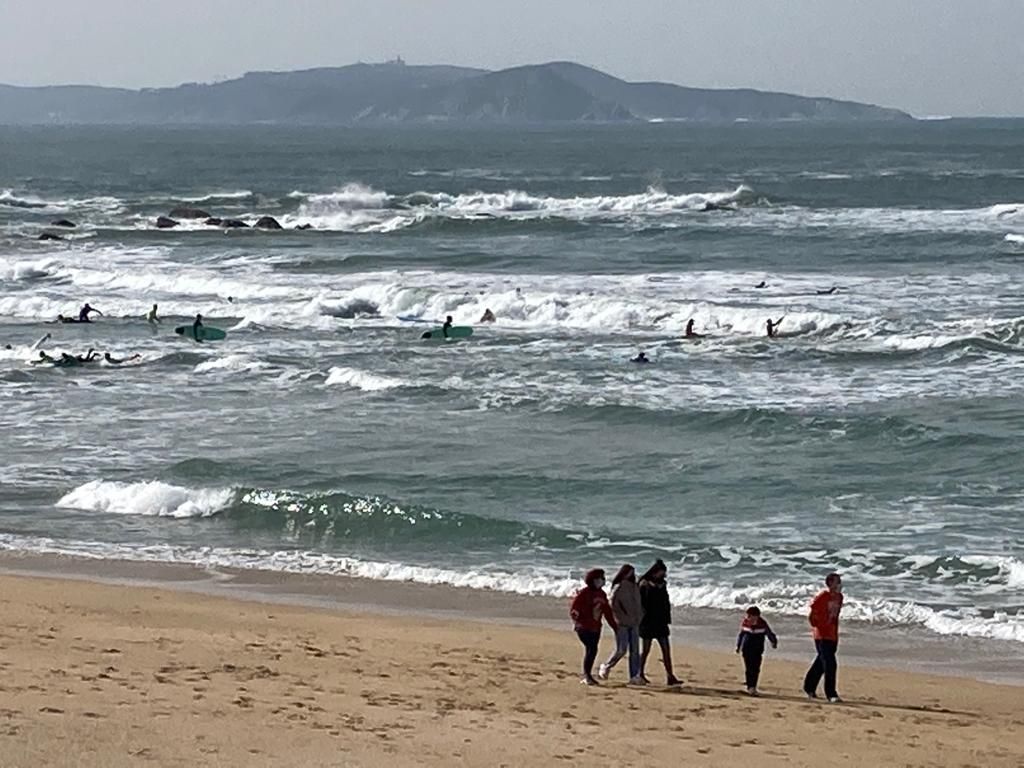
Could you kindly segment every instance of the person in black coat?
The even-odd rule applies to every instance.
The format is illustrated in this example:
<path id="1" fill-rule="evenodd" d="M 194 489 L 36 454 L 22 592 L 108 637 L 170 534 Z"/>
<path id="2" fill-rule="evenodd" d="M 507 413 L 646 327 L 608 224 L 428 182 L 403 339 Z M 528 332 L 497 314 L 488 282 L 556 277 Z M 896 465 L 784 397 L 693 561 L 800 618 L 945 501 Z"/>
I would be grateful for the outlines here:
<path id="1" fill-rule="evenodd" d="M 657 641 L 660 647 L 667 676 L 667 685 L 672 686 L 680 685 L 681 681 L 675 677 L 673 670 L 669 637 L 671 620 L 671 606 L 666 584 L 667 566 L 659 558 L 641 578 L 639 583 L 643 615 L 639 629 L 642 646 L 640 669 L 640 677 L 647 680 L 644 672 L 653 641 Z"/>

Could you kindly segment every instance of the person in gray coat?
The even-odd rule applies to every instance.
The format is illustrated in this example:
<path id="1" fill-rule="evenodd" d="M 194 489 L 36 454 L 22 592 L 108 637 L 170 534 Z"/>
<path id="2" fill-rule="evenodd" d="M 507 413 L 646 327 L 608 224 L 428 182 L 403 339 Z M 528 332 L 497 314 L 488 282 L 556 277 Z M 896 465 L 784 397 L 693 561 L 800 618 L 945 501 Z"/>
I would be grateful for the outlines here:
<path id="1" fill-rule="evenodd" d="M 608 660 L 599 666 L 598 677 L 603 680 L 607 679 L 609 671 L 629 652 L 629 683 L 635 685 L 645 685 L 646 681 L 640 672 L 639 628 L 643 615 L 641 596 L 634 567 L 626 563 L 619 570 L 612 582 L 611 606 L 618 625 L 616 633 L 616 650 Z"/>

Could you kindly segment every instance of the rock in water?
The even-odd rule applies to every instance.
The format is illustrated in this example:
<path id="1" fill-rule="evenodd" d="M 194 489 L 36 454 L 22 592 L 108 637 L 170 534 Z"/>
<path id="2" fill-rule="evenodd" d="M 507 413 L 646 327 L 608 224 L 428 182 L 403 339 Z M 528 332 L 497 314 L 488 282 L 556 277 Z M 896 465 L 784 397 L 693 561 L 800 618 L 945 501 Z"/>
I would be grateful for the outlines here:
<path id="1" fill-rule="evenodd" d="M 211 215 L 207 212 L 201 209 L 192 207 L 181 206 L 175 208 L 169 212 L 168 217 L 175 219 L 208 219 Z"/>
<path id="2" fill-rule="evenodd" d="M 175 227 L 179 225 L 178 220 L 163 216 L 159 216 L 156 221 L 156 227 L 160 229 L 167 229 Z"/>
<path id="3" fill-rule="evenodd" d="M 260 229 L 271 230 L 279 230 L 283 228 L 278 221 L 272 216 L 263 216 L 256 222 L 255 227 Z"/>
<path id="4" fill-rule="evenodd" d="M 57 227 L 70 228 L 75 228 L 77 225 L 73 222 L 67 219 L 62 218 L 51 222 L 51 226 Z"/>
<path id="5" fill-rule="evenodd" d="M 224 219 L 220 221 L 220 226 L 224 228 L 247 228 L 250 226 L 243 221 L 236 219 Z"/>
<path id="6" fill-rule="evenodd" d="M 62 241 L 65 239 L 61 236 L 53 233 L 45 232 L 40 234 L 37 239 L 41 241 Z"/>

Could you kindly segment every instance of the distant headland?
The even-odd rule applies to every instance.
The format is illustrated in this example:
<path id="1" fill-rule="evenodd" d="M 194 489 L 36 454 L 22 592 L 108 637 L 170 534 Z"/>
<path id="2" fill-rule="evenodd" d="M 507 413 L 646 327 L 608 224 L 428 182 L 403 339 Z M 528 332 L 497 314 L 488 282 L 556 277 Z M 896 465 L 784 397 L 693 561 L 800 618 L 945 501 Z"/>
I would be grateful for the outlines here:
<path id="1" fill-rule="evenodd" d="M 495 71 L 443 65 L 409 65 L 400 59 L 381 64 L 364 64 L 286 72 L 252 72 L 235 79 L 209 84 L 190 83 L 168 88 L 125 89 L 75 85 L 36 87 L 0 86 L 0 124 L 147 124 L 210 125 L 279 124 L 340 125 L 367 123 L 605 123 L 679 121 L 708 122 L 764 121 L 893 121 L 914 119 L 906 112 L 857 102 L 746 89 L 704 89 L 659 82 L 629 82 L 571 61 L 522 66 Z"/>

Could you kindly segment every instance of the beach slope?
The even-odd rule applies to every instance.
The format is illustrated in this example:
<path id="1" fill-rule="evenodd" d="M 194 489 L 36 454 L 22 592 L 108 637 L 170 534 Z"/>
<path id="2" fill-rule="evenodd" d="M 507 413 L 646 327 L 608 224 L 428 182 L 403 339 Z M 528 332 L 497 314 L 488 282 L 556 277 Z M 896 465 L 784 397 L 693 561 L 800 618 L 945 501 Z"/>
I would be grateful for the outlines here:
<path id="1" fill-rule="evenodd" d="M 408 615 L 370 615 L 228 599 L 177 591 L 3 575 L 0 579 L 0 764 L 7 766 L 450 766 L 651 765 L 742 766 L 1019 766 L 1024 764 L 1024 712 L 1020 709 L 1021 689 L 948 678 L 848 668 L 842 678 L 845 705 L 810 703 L 796 696 L 802 665 L 768 659 L 763 680 L 766 696 L 753 700 L 739 693 L 741 665 L 735 656 L 677 646 L 678 672 L 688 683 L 682 690 L 628 689 L 621 685 L 623 670 L 606 686 L 590 690 L 577 684 L 578 644 L 570 631 Z M 611 648 L 607 630 L 601 656 Z"/>

